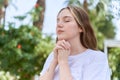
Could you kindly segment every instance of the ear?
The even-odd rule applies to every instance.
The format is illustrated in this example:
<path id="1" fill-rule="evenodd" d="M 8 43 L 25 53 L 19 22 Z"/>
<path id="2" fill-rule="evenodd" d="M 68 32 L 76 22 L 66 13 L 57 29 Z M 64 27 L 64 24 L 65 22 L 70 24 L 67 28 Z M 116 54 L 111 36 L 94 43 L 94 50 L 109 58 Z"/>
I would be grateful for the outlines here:
<path id="1" fill-rule="evenodd" d="M 79 28 L 79 31 L 80 33 L 83 32 L 82 28 Z"/>

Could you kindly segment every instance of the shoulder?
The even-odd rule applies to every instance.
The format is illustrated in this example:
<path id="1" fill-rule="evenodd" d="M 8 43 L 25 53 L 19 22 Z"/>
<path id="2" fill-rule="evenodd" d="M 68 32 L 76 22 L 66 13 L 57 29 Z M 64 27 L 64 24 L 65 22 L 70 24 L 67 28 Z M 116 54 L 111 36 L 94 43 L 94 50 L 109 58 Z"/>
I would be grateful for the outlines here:
<path id="1" fill-rule="evenodd" d="M 84 80 L 89 80 L 87 79 L 92 80 L 110 80 L 110 70 L 107 58 L 107 54 L 106 54 L 101 51 L 91 50 L 90 49 L 88 54 L 86 54 L 90 57 L 89 58 L 87 62 L 89 63 L 84 64 L 84 68 L 83 66 L 84 70 L 83 75 Z"/>
<path id="2" fill-rule="evenodd" d="M 103 63 L 105 62 L 106 63 L 108 59 L 107 58 L 107 54 L 106 54 L 103 52 L 99 50 L 95 50 L 89 49 L 86 54 L 86 58 L 88 63 L 95 62 L 100 63 L 98 62 Z"/>
<path id="3" fill-rule="evenodd" d="M 48 61 L 50 61 L 53 57 L 53 52 L 52 52 L 48 55 L 47 60 Z"/>
<path id="4" fill-rule="evenodd" d="M 104 63 L 105 62 L 106 64 L 107 60 L 107 54 L 106 54 L 103 52 L 99 50 L 96 50 L 88 49 L 85 54 L 84 53 L 83 59 L 85 63 L 83 64 L 90 64 L 95 62 L 96 63 Z"/>
<path id="5" fill-rule="evenodd" d="M 98 59 L 101 58 L 107 58 L 107 54 L 106 54 L 103 52 L 99 50 L 95 50 L 89 49 L 89 54 L 91 57 L 98 58 Z"/>

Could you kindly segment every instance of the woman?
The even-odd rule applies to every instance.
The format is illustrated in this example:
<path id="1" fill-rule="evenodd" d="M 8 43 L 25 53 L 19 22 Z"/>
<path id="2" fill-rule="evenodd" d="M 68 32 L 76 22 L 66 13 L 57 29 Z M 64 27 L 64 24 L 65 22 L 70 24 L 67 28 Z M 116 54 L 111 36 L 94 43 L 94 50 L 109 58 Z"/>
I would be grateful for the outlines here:
<path id="1" fill-rule="evenodd" d="M 87 14 L 83 9 L 76 6 L 67 6 L 67 7 L 62 9 L 58 14 L 57 19 L 57 26 L 56 30 L 57 36 L 57 42 L 55 47 L 53 51 L 48 57 L 46 61 L 43 69 L 41 73 L 40 80 L 110 80 L 109 66 L 108 63 L 107 59 L 107 55 L 96 49 L 97 45 L 97 42 L 95 37 L 94 32 L 91 26 L 88 15 Z"/>

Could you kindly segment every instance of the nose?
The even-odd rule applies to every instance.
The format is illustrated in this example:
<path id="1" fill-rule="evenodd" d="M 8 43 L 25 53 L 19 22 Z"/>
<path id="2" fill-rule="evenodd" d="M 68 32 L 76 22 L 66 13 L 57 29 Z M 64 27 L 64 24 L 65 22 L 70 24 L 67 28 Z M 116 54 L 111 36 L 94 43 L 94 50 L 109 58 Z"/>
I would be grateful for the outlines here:
<path id="1" fill-rule="evenodd" d="M 61 21 L 57 22 L 57 27 L 61 28 L 62 26 L 63 28 L 63 22 L 59 22 Z"/>

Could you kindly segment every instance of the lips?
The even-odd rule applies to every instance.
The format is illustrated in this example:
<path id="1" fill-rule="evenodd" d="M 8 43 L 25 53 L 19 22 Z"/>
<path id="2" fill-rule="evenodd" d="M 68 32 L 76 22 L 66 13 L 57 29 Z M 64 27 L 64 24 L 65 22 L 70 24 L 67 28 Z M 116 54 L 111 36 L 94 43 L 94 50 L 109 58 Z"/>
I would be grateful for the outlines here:
<path id="1" fill-rule="evenodd" d="M 65 31 L 61 30 L 57 30 L 57 34 L 59 34 Z"/>

